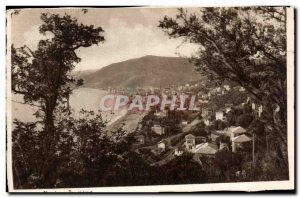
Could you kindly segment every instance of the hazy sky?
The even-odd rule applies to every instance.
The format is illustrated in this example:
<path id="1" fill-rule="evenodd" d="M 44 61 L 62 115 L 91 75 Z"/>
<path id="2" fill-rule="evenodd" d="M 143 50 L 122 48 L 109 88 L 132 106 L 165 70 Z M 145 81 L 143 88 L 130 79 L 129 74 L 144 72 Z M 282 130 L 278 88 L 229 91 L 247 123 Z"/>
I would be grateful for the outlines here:
<path id="1" fill-rule="evenodd" d="M 20 14 L 12 16 L 12 43 L 17 47 L 21 46 L 25 44 L 36 50 L 38 41 L 45 37 L 38 33 L 38 28 L 41 23 L 40 16 L 42 12 L 58 13 L 62 14 L 67 13 L 77 18 L 81 22 L 88 25 L 92 24 L 96 26 L 100 26 L 104 29 L 106 42 L 86 48 L 81 48 L 76 51 L 78 55 L 82 60 L 75 69 L 77 70 L 98 69 L 109 64 L 147 55 L 170 56 L 178 56 L 180 55 L 189 56 L 197 50 L 197 46 L 183 43 L 181 39 L 170 39 L 164 34 L 162 30 L 157 27 L 158 21 L 166 15 L 171 16 L 175 16 L 177 12 L 177 8 L 130 8 L 88 9 L 87 13 L 83 14 L 82 9 L 26 9 L 21 11 Z"/>

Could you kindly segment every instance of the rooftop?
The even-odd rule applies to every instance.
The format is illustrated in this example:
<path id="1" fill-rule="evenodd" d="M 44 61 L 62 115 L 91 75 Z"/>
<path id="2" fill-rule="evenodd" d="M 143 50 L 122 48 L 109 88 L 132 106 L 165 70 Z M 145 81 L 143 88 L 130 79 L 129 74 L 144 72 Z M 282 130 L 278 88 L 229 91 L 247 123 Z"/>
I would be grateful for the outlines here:
<path id="1" fill-rule="evenodd" d="M 184 137 L 186 138 L 195 138 L 195 136 L 191 134 L 189 134 Z"/>
<path id="2" fill-rule="evenodd" d="M 244 134 L 239 136 L 238 136 L 232 139 L 232 142 L 237 143 L 242 143 L 252 141 L 252 139 L 246 135 Z"/>
<path id="3" fill-rule="evenodd" d="M 217 145 L 212 143 L 206 142 L 207 143 L 203 143 L 196 145 L 196 147 L 193 151 L 193 153 L 206 154 L 214 154 L 218 151 L 218 147 Z"/>

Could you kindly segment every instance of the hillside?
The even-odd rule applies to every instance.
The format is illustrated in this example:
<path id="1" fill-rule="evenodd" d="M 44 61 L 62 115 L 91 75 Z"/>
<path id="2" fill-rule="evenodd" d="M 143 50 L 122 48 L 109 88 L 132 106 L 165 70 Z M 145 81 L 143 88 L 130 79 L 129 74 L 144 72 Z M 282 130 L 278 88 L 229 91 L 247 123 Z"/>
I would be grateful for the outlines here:
<path id="1" fill-rule="evenodd" d="M 194 65 L 190 63 L 187 59 L 178 57 L 169 57 L 149 56 L 145 56 L 140 58 L 127 60 L 122 62 L 112 64 L 105 67 L 101 69 L 92 72 L 84 73 L 80 73 L 75 77 L 84 79 L 84 87 L 95 88 L 115 87 L 124 88 L 149 87 L 165 87 L 173 85 L 180 85 L 191 82 L 196 81 L 201 79 L 200 75 L 195 71 Z"/>

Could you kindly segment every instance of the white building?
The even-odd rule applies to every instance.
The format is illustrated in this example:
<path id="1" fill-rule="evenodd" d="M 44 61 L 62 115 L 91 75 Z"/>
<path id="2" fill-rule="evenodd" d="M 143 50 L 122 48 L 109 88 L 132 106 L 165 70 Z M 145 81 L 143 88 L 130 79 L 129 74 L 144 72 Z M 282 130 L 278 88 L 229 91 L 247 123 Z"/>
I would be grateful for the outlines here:
<path id="1" fill-rule="evenodd" d="M 223 111 L 217 111 L 215 114 L 216 121 L 217 120 L 222 120 L 223 122 L 224 118 L 224 114 Z"/>
<path id="2" fill-rule="evenodd" d="M 212 143 L 206 142 L 207 143 L 202 143 L 195 146 L 195 147 L 192 151 L 192 153 L 206 155 L 213 155 L 218 151 L 218 147 L 217 145 Z"/>
<path id="3" fill-rule="evenodd" d="M 256 107 L 254 102 L 253 104 L 252 102 L 252 106 L 251 104 L 252 108 L 252 109 L 254 112 L 256 108 L 254 107 Z"/>
<path id="4" fill-rule="evenodd" d="M 223 130 L 216 130 L 216 135 L 224 135 L 228 137 L 230 137 L 231 140 L 235 137 L 242 134 L 246 133 L 246 131 L 243 127 L 237 126 L 239 127 L 232 126 L 228 128 L 226 128 Z"/>
<path id="5" fill-rule="evenodd" d="M 226 113 L 230 112 L 232 110 L 231 107 L 226 107 L 225 110 Z"/>
<path id="6" fill-rule="evenodd" d="M 252 139 L 246 135 L 244 134 L 237 136 L 232 139 L 232 152 L 236 152 L 237 148 L 238 148 L 242 147 L 243 143 L 247 142 L 252 141 Z"/>
<path id="7" fill-rule="evenodd" d="M 244 87 L 240 87 L 239 90 L 240 92 L 244 92 L 245 90 L 245 88 Z"/>
<path id="8" fill-rule="evenodd" d="M 166 142 L 164 140 L 160 140 L 162 141 L 158 142 L 157 146 L 158 148 L 161 152 L 165 151 L 166 147 Z"/>
<path id="9" fill-rule="evenodd" d="M 230 89 L 230 86 L 228 85 L 224 85 L 224 89 L 227 91 L 231 90 Z"/>
<path id="10" fill-rule="evenodd" d="M 186 148 L 188 151 L 192 151 L 195 147 L 196 142 L 195 141 L 195 136 L 191 134 L 189 134 L 185 136 L 185 142 L 184 144 Z"/>
<path id="11" fill-rule="evenodd" d="M 211 122 L 210 124 L 210 120 L 206 119 L 204 119 L 204 123 L 206 126 L 210 126 Z"/>
<path id="12" fill-rule="evenodd" d="M 182 121 L 182 123 L 180 123 L 184 126 L 187 126 L 188 124 L 188 122 L 186 121 Z"/>
<path id="13" fill-rule="evenodd" d="M 233 104 L 229 103 L 226 103 L 225 106 L 225 112 L 227 113 L 231 111 L 232 110 Z"/>
<path id="14" fill-rule="evenodd" d="M 181 156 L 183 154 L 183 150 L 182 150 L 178 148 L 176 148 L 174 152 L 174 155 L 177 156 Z"/>
<path id="15" fill-rule="evenodd" d="M 229 128 L 228 129 L 226 133 L 228 133 L 226 134 L 230 136 L 231 140 L 235 137 L 239 135 L 243 134 L 247 131 L 242 127 L 241 126 L 235 127 L 233 126 Z"/>

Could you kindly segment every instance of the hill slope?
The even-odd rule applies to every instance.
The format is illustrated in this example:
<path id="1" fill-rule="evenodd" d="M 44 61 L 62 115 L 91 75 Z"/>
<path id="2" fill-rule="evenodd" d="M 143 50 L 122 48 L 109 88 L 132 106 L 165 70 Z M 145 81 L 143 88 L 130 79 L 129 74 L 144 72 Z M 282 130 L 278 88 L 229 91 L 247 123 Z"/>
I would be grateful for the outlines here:
<path id="1" fill-rule="evenodd" d="M 173 85 L 179 85 L 196 81 L 201 79 L 200 75 L 196 72 L 193 64 L 189 63 L 187 59 L 178 57 L 170 57 L 148 56 L 143 57 L 129 60 L 109 65 L 99 70 L 82 75 L 76 76 L 84 80 L 84 87 L 95 88 L 115 87 L 124 88 L 149 87 L 165 87 Z"/>

